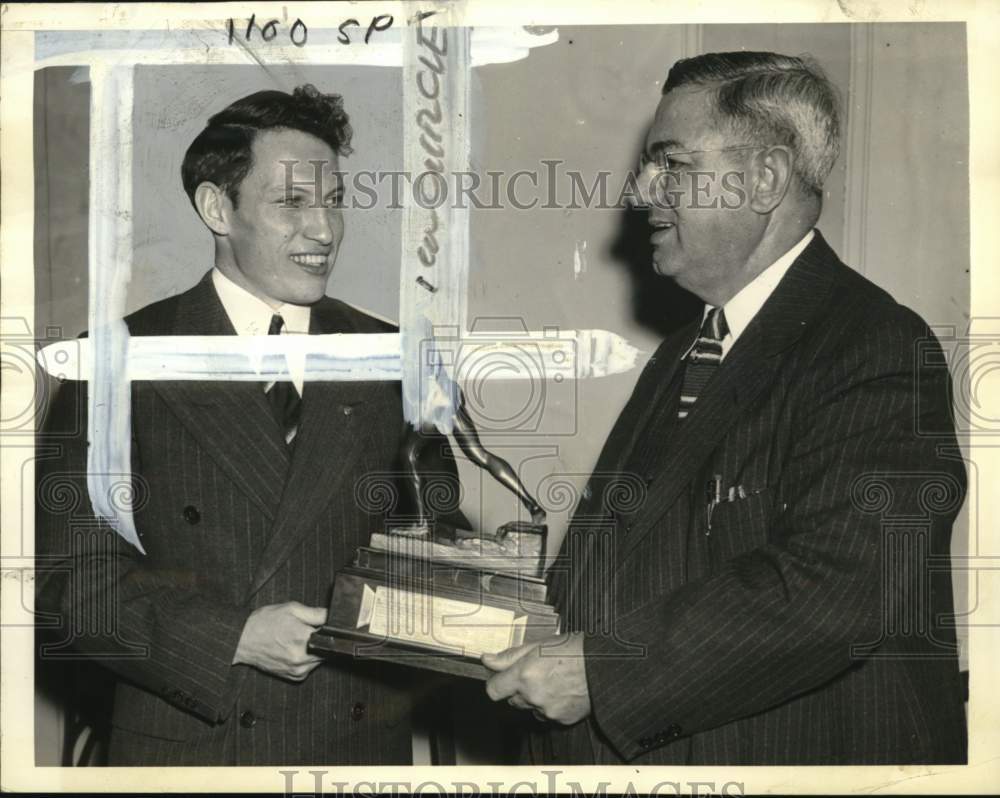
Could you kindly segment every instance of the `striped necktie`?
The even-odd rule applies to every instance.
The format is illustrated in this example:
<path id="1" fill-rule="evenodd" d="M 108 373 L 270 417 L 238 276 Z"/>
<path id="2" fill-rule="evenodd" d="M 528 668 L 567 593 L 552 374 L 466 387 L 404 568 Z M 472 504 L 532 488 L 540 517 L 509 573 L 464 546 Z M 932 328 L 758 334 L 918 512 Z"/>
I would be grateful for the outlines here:
<path id="1" fill-rule="evenodd" d="M 686 418 L 692 407 L 722 361 L 722 341 L 729 332 L 722 307 L 713 308 L 705 318 L 698 337 L 685 359 L 685 369 L 677 415 L 680 420 Z"/>
<path id="2" fill-rule="evenodd" d="M 286 444 L 291 447 L 297 433 L 301 412 L 301 398 L 294 384 L 289 379 L 270 382 L 264 389 L 273 415 L 283 433 Z M 271 320 L 268 331 L 268 335 L 279 335 L 284 323 L 283 319 L 280 315 L 274 314 Z"/>

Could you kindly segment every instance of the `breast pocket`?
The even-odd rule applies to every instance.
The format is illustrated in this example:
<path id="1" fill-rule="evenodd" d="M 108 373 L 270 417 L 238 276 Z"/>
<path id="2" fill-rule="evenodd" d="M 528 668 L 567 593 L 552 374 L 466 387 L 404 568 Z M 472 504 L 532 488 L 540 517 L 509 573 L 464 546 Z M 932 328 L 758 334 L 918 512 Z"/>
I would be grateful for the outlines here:
<path id="1" fill-rule="evenodd" d="M 744 498 L 736 498 L 731 501 L 724 501 L 716 506 L 712 512 L 710 524 L 706 529 L 709 546 L 710 557 L 714 564 L 724 561 L 765 544 L 768 539 L 768 531 L 772 516 L 771 495 L 766 487 L 752 492 Z"/>

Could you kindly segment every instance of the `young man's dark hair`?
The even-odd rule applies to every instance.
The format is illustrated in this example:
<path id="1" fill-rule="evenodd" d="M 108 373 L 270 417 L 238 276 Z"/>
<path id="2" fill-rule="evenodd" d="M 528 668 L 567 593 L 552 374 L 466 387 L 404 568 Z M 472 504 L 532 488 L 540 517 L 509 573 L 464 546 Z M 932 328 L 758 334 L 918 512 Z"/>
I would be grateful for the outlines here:
<path id="1" fill-rule="evenodd" d="M 312 84 L 303 84 L 290 93 L 276 90 L 260 91 L 238 100 L 210 118 L 207 126 L 195 139 L 186 152 L 181 169 L 184 188 L 193 205 L 196 188 L 203 182 L 212 182 L 225 190 L 234 207 L 238 206 L 239 186 L 253 166 L 252 145 L 259 132 L 274 129 L 294 129 L 313 135 L 325 142 L 339 155 L 345 156 L 351 153 L 350 143 L 353 132 L 340 94 L 322 94 Z"/>

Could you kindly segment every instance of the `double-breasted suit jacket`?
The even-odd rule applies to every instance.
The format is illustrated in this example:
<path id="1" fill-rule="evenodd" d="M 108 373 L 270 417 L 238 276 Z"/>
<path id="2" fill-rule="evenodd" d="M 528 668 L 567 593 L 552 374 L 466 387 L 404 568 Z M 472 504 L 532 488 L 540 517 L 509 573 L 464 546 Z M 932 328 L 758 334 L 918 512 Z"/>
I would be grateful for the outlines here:
<path id="1" fill-rule="evenodd" d="M 132 459 L 136 497 L 135 523 L 146 554 L 141 554 L 93 516 L 86 490 L 86 383 L 66 383 L 54 403 L 44 440 L 58 456 L 41 460 L 38 483 L 39 606 L 62 617 L 67 647 L 97 659 L 121 677 L 116 689 L 110 755 L 113 764 L 147 764 L 406 763 L 411 761 L 410 700 L 399 670 L 342 656 L 321 665 L 299 684 L 232 662 L 245 621 L 255 608 L 294 600 L 310 606 L 327 606 L 333 577 L 380 522 L 354 495 L 361 476 L 394 468 L 402 421 L 398 386 L 391 383 L 305 382 L 300 430 L 290 455 L 259 382 L 136 382 L 132 387 Z M 208 275 L 189 291 L 146 307 L 126 319 L 131 335 L 235 335 Z M 332 298 L 323 298 L 312 310 L 310 333 L 366 333 L 390 331 L 390 327 Z"/>
<path id="2" fill-rule="evenodd" d="M 966 731 L 954 633 L 948 554 L 952 523 L 964 498 L 965 473 L 953 428 L 949 377 L 939 344 L 919 317 L 838 260 L 818 231 L 726 356 L 684 421 L 656 409 L 677 406 L 683 370 L 682 356 L 694 340 L 700 319 L 666 339 L 646 368 L 608 439 L 550 577 L 553 594 L 571 630 L 583 631 L 592 714 L 574 727 L 540 726 L 530 741 L 535 762 L 747 764 L 962 762 L 966 755 Z M 641 473 L 628 471 L 638 441 L 656 444 Z M 717 482 L 722 500 L 708 513 Z"/>

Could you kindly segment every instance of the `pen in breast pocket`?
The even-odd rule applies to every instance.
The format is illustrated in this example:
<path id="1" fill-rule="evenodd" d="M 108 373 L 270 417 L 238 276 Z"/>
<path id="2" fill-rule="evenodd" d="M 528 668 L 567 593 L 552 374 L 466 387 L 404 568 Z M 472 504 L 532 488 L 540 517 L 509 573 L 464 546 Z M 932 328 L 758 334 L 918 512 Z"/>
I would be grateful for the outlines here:
<path id="1" fill-rule="evenodd" d="M 721 501 L 722 479 L 720 474 L 715 474 L 707 484 L 706 524 L 706 535 L 710 534 L 712 516 L 714 509 Z"/>

